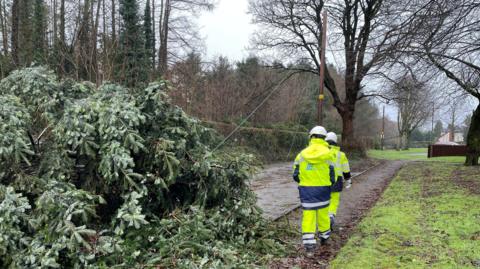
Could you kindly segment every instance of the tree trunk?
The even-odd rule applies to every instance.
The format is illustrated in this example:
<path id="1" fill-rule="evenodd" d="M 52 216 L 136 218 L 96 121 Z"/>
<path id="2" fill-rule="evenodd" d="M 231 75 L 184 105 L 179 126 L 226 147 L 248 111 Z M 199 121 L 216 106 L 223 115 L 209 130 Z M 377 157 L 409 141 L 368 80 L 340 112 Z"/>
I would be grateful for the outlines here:
<path id="1" fill-rule="evenodd" d="M 479 165 L 480 149 L 480 103 L 473 114 L 467 137 L 467 153 L 465 165 L 468 166 L 474 166 Z"/>
<path id="2" fill-rule="evenodd" d="M 107 44 L 106 39 L 107 35 L 106 16 L 106 11 L 105 0 L 102 0 L 102 51 L 101 72 L 101 76 L 100 78 L 103 82 L 105 78 L 107 58 Z"/>
<path id="3" fill-rule="evenodd" d="M 12 6 L 11 9 L 12 13 L 11 18 L 11 37 L 12 59 L 15 66 L 19 66 L 19 55 L 18 57 L 19 51 L 19 11 L 18 13 L 19 5 L 19 0 L 13 0 Z"/>
<path id="4" fill-rule="evenodd" d="M 152 13 L 151 11 L 152 23 L 153 40 L 152 57 L 153 66 L 152 69 L 152 73 L 154 72 L 156 65 L 156 26 L 155 16 L 156 18 L 155 11 L 155 0 L 152 0 Z"/>
<path id="5" fill-rule="evenodd" d="M 116 13 L 115 0 L 111 0 L 111 19 L 112 35 L 112 39 L 115 44 L 116 41 L 116 22 L 115 15 Z"/>
<path id="6" fill-rule="evenodd" d="M 343 109 L 338 109 L 339 114 L 342 118 L 342 146 L 346 148 L 353 149 L 357 149 L 359 146 L 356 142 L 354 135 L 354 124 L 353 126 L 354 118 L 354 111 L 353 111 L 347 107 L 349 105 L 345 105 L 344 104 Z"/>
<path id="7" fill-rule="evenodd" d="M 51 44 L 54 45 L 57 39 L 57 30 L 58 32 L 57 26 L 58 28 L 57 22 L 58 18 L 57 17 L 57 0 L 53 0 L 53 5 L 52 10 L 53 16 L 53 20 L 52 24 L 53 28 L 53 37 L 51 40 Z"/>
<path id="8" fill-rule="evenodd" d="M 166 74 L 168 62 L 167 60 L 168 54 L 168 41 L 169 23 L 171 7 L 170 0 L 166 0 L 162 7 L 163 13 L 161 15 L 160 26 L 159 24 L 160 37 L 159 58 L 159 70 L 160 76 L 165 76 Z"/>
<path id="9" fill-rule="evenodd" d="M 59 28 L 60 34 L 60 41 L 63 47 L 66 43 L 66 35 L 65 16 L 66 11 L 65 4 L 65 0 L 59 0 L 61 1 L 60 6 L 60 26 L 59 24 L 60 30 Z"/>
<path id="10" fill-rule="evenodd" d="M 401 151 L 403 148 L 403 137 L 404 137 L 403 133 L 399 133 L 399 135 L 397 139 L 397 144 L 396 149 L 397 151 Z"/>
<path id="11" fill-rule="evenodd" d="M 92 70 L 96 85 L 99 86 L 101 81 L 100 75 L 98 55 L 98 48 L 97 44 L 98 40 L 98 33 L 100 18 L 101 0 L 97 0 L 96 15 L 95 14 L 94 28 L 92 32 L 91 41 L 92 54 L 91 56 Z"/>
<path id="12" fill-rule="evenodd" d="M 59 57 L 59 73 L 61 77 L 66 74 L 67 70 L 66 65 L 66 55 L 67 51 L 66 46 L 66 35 L 65 16 L 66 12 L 65 7 L 65 0 L 60 0 L 59 29 L 59 40 L 55 41 L 57 42 L 57 49 L 60 51 L 55 52 Z"/>
<path id="13" fill-rule="evenodd" d="M 19 62 L 21 66 L 28 66 L 33 60 L 32 27 L 31 15 L 32 13 L 32 0 L 20 0 L 17 12 L 19 25 L 18 30 L 18 47 L 17 45 L 18 52 Z"/>
<path id="14" fill-rule="evenodd" d="M 410 138 L 410 134 L 408 132 L 404 135 L 403 140 L 404 138 L 403 146 L 403 150 L 409 150 L 409 144 Z"/>
<path id="15" fill-rule="evenodd" d="M 91 71 L 90 52 L 92 48 L 90 46 L 90 38 L 91 16 L 90 18 L 93 0 L 85 0 L 81 11 L 79 11 L 80 15 L 79 22 L 79 28 L 76 37 L 74 47 L 74 55 L 76 71 L 76 78 L 79 80 L 88 80 L 92 81 L 91 76 L 92 72 Z"/>
<path id="16" fill-rule="evenodd" d="M 2 45 L 5 57 L 6 56 L 8 55 L 8 34 L 6 24 L 7 16 L 5 12 L 5 5 L 7 4 L 2 2 L 4 1 L 0 1 L 0 29 L 2 32 Z"/>

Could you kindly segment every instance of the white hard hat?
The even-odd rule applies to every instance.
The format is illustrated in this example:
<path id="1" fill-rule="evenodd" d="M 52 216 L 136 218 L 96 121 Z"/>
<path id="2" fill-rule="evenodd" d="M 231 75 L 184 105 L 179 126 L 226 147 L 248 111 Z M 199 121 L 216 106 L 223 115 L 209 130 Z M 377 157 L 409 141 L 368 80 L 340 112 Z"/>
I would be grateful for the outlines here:
<path id="1" fill-rule="evenodd" d="M 325 139 L 328 143 L 328 141 L 332 142 L 337 143 L 338 137 L 337 139 L 337 135 L 333 132 L 329 132 L 329 134 L 328 132 Z"/>
<path id="2" fill-rule="evenodd" d="M 312 128 L 309 134 L 311 135 L 309 136 L 314 135 L 319 135 L 326 136 L 327 134 L 327 133 L 326 129 L 322 126 L 314 126 L 316 127 Z"/>

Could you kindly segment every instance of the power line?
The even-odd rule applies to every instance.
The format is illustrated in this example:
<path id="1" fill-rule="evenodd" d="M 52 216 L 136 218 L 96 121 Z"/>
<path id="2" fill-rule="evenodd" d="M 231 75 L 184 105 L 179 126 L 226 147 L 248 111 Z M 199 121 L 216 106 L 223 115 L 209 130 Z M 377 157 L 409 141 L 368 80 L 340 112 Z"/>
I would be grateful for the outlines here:
<path id="1" fill-rule="evenodd" d="M 331 49 L 331 46 L 329 40 L 327 40 L 327 46 L 329 50 L 330 52 L 331 50 L 334 60 L 335 63 L 338 69 L 340 66 L 337 61 L 334 50 Z"/>
<path id="2" fill-rule="evenodd" d="M 299 72 L 292 72 L 287 76 L 280 81 L 271 91 L 262 101 L 246 118 L 244 118 L 241 122 L 230 134 L 226 136 L 224 140 L 219 143 L 213 150 L 212 152 L 214 152 L 220 147 L 235 133 L 242 127 L 242 125 L 246 123 L 257 111 L 280 87 L 280 86 L 292 76 Z"/>
<path id="3" fill-rule="evenodd" d="M 239 129 L 246 130 L 256 131 L 265 132 L 278 132 L 294 134 L 308 134 L 308 132 L 301 132 L 298 127 L 297 130 L 279 129 L 266 128 L 252 127 L 251 127 L 242 127 Z M 233 126 L 237 127 L 238 126 L 237 124 L 222 122 L 210 121 L 206 120 L 202 120 L 202 122 L 207 123 L 205 124 Z"/>

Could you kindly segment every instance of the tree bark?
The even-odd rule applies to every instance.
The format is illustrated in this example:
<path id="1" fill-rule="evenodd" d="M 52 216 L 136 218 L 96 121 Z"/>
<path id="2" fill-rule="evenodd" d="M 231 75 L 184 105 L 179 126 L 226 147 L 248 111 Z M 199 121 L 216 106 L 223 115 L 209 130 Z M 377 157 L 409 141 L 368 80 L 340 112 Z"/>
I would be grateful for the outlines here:
<path id="1" fill-rule="evenodd" d="M 66 36 L 65 17 L 65 12 L 66 14 L 65 7 L 65 0 L 61 0 L 60 7 L 60 41 L 62 45 L 63 46 L 64 46 L 66 42 L 65 38 Z"/>
<path id="2" fill-rule="evenodd" d="M 475 166 L 479 165 L 480 149 L 480 103 L 476 109 L 472 116 L 470 125 L 467 137 L 467 154 L 465 164 L 467 166 Z"/>
<path id="3" fill-rule="evenodd" d="M 98 61 L 98 48 L 97 44 L 98 40 L 98 33 L 100 18 L 101 0 L 97 0 L 96 12 L 94 24 L 94 28 L 92 32 L 91 40 L 92 56 L 91 55 L 92 70 L 96 85 L 99 86 L 101 82 L 101 80 Z"/>
<path id="4" fill-rule="evenodd" d="M 0 1 L 0 28 L 2 32 L 2 44 L 5 57 L 7 54 L 8 56 L 8 34 L 6 24 L 6 20 L 5 5 L 7 4 L 2 2 L 4 1 Z"/>
<path id="5" fill-rule="evenodd" d="M 152 56 L 153 66 L 153 70 L 155 69 L 156 65 L 156 32 L 155 9 L 155 0 L 152 0 L 152 13 L 151 15 L 152 19 L 152 23 L 153 41 Z"/>
<path id="6" fill-rule="evenodd" d="M 11 53 L 13 62 L 15 66 L 19 66 L 19 55 L 18 57 L 19 49 L 19 11 L 18 13 L 19 5 L 19 1 L 21 0 L 13 0 L 12 6 L 11 8 L 12 12 L 11 19 L 11 43 L 12 51 Z"/>
<path id="7" fill-rule="evenodd" d="M 116 13 L 115 0 L 111 0 L 111 19 L 112 35 L 112 39 L 115 44 L 116 41 L 116 20 L 115 15 Z"/>
<path id="8" fill-rule="evenodd" d="M 342 119 L 342 147 L 344 147 L 353 150 L 357 149 L 359 145 L 357 143 L 354 136 L 354 111 L 348 108 L 348 105 L 343 105 L 341 109 L 337 109 Z"/>
<path id="9" fill-rule="evenodd" d="M 159 22 L 160 39 L 160 43 L 158 59 L 159 63 L 159 70 L 160 76 L 165 76 L 167 70 L 168 60 L 167 62 L 168 52 L 168 41 L 169 23 L 171 7 L 170 0 L 166 0 L 162 5 L 161 10 L 162 10 Z"/>
<path id="10" fill-rule="evenodd" d="M 57 51 L 56 54 L 59 55 L 59 73 L 60 77 L 64 76 L 65 75 L 67 71 L 66 62 L 66 55 L 67 51 L 66 46 L 66 31 L 65 16 L 66 12 L 65 7 L 65 0 L 60 0 L 59 27 L 58 32 L 59 30 L 59 35 L 58 40 L 56 36 Z"/>
<path id="11" fill-rule="evenodd" d="M 410 135 L 412 135 L 408 132 L 407 132 L 404 137 L 404 148 L 402 149 L 406 150 L 410 150 L 409 149 Z"/>
<path id="12" fill-rule="evenodd" d="M 53 0 L 53 5 L 52 10 L 53 16 L 53 20 L 52 24 L 53 28 L 53 36 L 51 40 L 51 43 L 53 47 L 56 44 L 58 36 L 57 35 L 58 30 L 57 19 L 58 21 L 57 14 L 57 0 Z"/>
<path id="13" fill-rule="evenodd" d="M 90 38 L 91 16 L 92 5 L 94 0 L 86 0 L 83 5 L 82 9 L 79 13 L 81 14 L 79 20 L 79 28 L 75 39 L 74 50 L 74 55 L 76 71 L 76 80 L 88 80 L 92 81 L 92 75 L 91 68 L 92 66 L 90 56 L 90 51 L 94 48 L 91 48 Z"/>

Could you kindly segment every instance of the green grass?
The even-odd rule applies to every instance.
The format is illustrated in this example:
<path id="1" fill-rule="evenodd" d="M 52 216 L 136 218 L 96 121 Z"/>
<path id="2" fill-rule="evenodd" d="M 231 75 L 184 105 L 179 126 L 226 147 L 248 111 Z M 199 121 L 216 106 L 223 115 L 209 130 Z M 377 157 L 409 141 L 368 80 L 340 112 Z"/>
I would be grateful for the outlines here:
<path id="1" fill-rule="evenodd" d="M 410 148 L 412 149 L 399 151 L 395 150 L 368 150 L 368 156 L 372 158 L 390 160 L 406 160 L 427 161 L 440 162 L 465 163 L 465 157 L 458 156 L 450 157 L 443 157 L 427 158 L 427 148 Z"/>
<path id="2" fill-rule="evenodd" d="M 331 264 L 331 268 L 351 269 L 364 268 L 480 268 L 480 169 L 453 164 L 430 163 L 420 162 L 407 165 L 392 182 L 377 204 L 359 225 L 356 230 Z"/>

